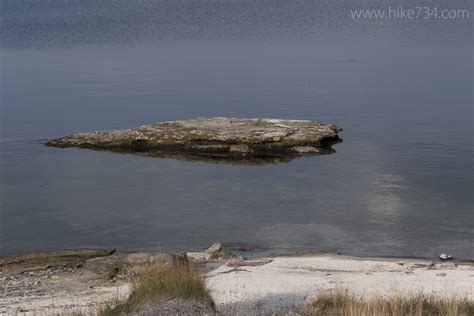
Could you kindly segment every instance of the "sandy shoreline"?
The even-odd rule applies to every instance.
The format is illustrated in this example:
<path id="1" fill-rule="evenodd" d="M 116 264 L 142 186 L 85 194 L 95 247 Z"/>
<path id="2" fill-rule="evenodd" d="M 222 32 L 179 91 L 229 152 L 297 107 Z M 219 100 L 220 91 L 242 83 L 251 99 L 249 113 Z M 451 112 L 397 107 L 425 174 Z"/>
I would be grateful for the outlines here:
<path id="1" fill-rule="evenodd" d="M 266 258 L 263 265 L 252 266 L 242 265 L 238 269 L 224 265 L 209 273 L 210 285 L 216 304 L 221 304 L 221 308 L 225 309 L 230 305 L 234 305 L 241 311 L 253 306 L 258 306 L 264 310 L 281 311 L 294 305 L 301 306 L 309 302 L 318 294 L 336 289 L 347 290 L 357 296 L 368 298 L 378 296 L 426 294 L 444 297 L 466 297 L 470 300 L 474 300 L 474 268 L 468 265 L 436 264 L 430 267 L 430 262 L 417 260 L 404 260 L 372 259 L 322 255 L 324 256 Z"/>
<path id="2" fill-rule="evenodd" d="M 362 258 L 329 254 L 313 254 L 286 256 L 250 256 L 246 259 L 237 256 L 228 251 L 212 259 L 208 252 L 187 253 L 188 259 L 194 261 L 205 271 L 212 297 L 218 311 L 239 311 L 243 313 L 247 310 L 274 311 L 284 311 L 294 307 L 302 307 L 318 294 L 334 290 L 347 290 L 357 296 L 368 298 L 378 296 L 425 294 L 443 297 L 456 297 L 474 300 L 474 267 L 473 263 L 433 262 L 415 259 Z M 31 315 L 36 314 L 53 314 L 66 310 L 75 312 L 80 311 L 92 312 L 105 303 L 126 298 L 130 289 L 128 284 L 129 278 L 135 268 L 159 259 L 172 260 L 179 260 L 179 256 L 155 253 L 139 253 L 135 254 L 101 254 L 99 258 L 91 259 L 90 255 L 83 257 L 57 257 L 53 260 L 46 258 L 28 265 L 28 260 L 20 260 L 0 261 L 0 313 L 9 315 L 20 314 Z"/>

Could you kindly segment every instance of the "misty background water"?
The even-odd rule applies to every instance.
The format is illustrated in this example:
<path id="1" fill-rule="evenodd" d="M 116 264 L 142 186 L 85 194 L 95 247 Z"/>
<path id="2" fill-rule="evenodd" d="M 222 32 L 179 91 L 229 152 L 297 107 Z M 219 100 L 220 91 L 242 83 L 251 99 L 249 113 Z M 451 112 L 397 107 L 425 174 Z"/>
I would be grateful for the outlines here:
<path id="1" fill-rule="evenodd" d="M 0 0 L 1 81 L 0 86 L 0 253 L 79 247 L 113 247 L 123 250 L 185 250 L 202 248 L 216 241 L 251 244 L 278 249 L 334 250 L 356 255 L 433 256 L 445 251 L 462 258 L 474 257 L 473 168 L 473 49 L 472 20 L 352 20 L 349 9 L 386 8 L 390 5 L 416 6 L 412 1 L 199 1 L 106 1 L 72 0 L 56 1 Z M 82 131 L 132 127 L 156 121 L 192 118 L 196 116 L 222 116 L 309 119 L 338 124 L 345 129 L 333 155 L 295 159 L 289 163 L 258 166 L 237 166 L 141 157 L 86 150 L 46 148 L 43 140 Z M 431 1 L 429 6 L 472 9 L 470 1 Z"/>

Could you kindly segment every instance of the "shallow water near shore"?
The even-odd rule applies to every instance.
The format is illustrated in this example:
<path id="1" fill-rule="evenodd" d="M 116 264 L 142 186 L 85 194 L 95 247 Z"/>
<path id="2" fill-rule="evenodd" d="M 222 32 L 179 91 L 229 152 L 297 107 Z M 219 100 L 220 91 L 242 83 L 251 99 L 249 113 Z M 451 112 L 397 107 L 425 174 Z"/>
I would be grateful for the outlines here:
<path id="1" fill-rule="evenodd" d="M 354 255 L 432 257 L 446 251 L 459 258 L 474 258 L 472 66 L 472 26 L 470 21 L 367 21 L 350 19 L 350 8 L 341 1 L 245 1 L 241 2 L 199 1 L 141 1 L 129 6 L 127 1 L 72 1 L 42 2 L 1 0 L 0 151 L 0 254 L 80 247 L 111 247 L 123 250 L 151 250 L 174 251 L 200 249 L 218 241 L 280 249 L 332 250 Z M 83 131 L 132 127 L 157 121 L 184 119 L 198 116 L 260 117 L 306 119 L 338 124 L 344 128 L 335 154 L 295 159 L 288 163 L 253 166 L 224 165 L 124 155 L 89 150 L 45 148 L 44 140 Z M 438 6 L 471 7 L 467 1 L 438 1 Z M 374 6 L 363 2 L 361 8 Z"/>

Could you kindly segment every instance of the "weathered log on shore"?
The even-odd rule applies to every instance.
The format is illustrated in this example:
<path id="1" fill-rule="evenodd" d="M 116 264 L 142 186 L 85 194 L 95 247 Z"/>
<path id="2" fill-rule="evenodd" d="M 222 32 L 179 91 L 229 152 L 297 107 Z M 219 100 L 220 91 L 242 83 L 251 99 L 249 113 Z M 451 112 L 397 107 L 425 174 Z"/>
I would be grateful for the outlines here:
<path id="1" fill-rule="evenodd" d="M 302 155 L 308 155 L 327 154 L 335 151 L 330 146 L 340 141 L 338 134 L 343 129 L 333 124 L 324 124 L 308 120 L 254 119 L 214 117 L 212 118 L 197 118 L 188 120 L 159 122 L 130 129 L 89 132 L 75 134 L 50 141 L 45 145 L 56 147 L 76 147 L 127 153 L 134 153 L 150 156 L 201 160 L 258 163 L 286 161 Z"/>

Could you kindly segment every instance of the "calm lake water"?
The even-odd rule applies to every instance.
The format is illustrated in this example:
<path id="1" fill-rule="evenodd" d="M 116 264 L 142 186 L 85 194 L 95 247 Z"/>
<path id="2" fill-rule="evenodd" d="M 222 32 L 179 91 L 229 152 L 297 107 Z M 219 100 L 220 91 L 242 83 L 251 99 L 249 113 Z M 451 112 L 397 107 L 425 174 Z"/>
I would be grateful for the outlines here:
<path id="1" fill-rule="evenodd" d="M 444 251 L 461 258 L 474 258 L 473 137 L 473 50 L 472 19 L 440 20 L 382 20 L 352 19 L 350 9 L 387 8 L 389 3 L 378 1 L 199 1 L 115 1 L 59 0 L 48 1 L 0 0 L 1 81 L 0 86 L 0 253 L 93 246 L 114 247 L 123 250 L 195 250 L 217 241 L 257 245 L 274 249 L 334 250 L 357 255 L 433 257 Z M 288 163 L 258 166 L 224 165 L 141 157 L 77 149 L 47 148 L 43 140 L 82 131 L 131 127 L 156 121 L 192 118 L 198 116 L 221 116 L 311 119 L 341 125 L 343 142 L 335 146 L 336 154 L 296 159 Z M 470 1 L 432 1 L 431 6 L 472 9 Z M 391 2 L 395 5 L 416 6 L 410 1 Z"/>

